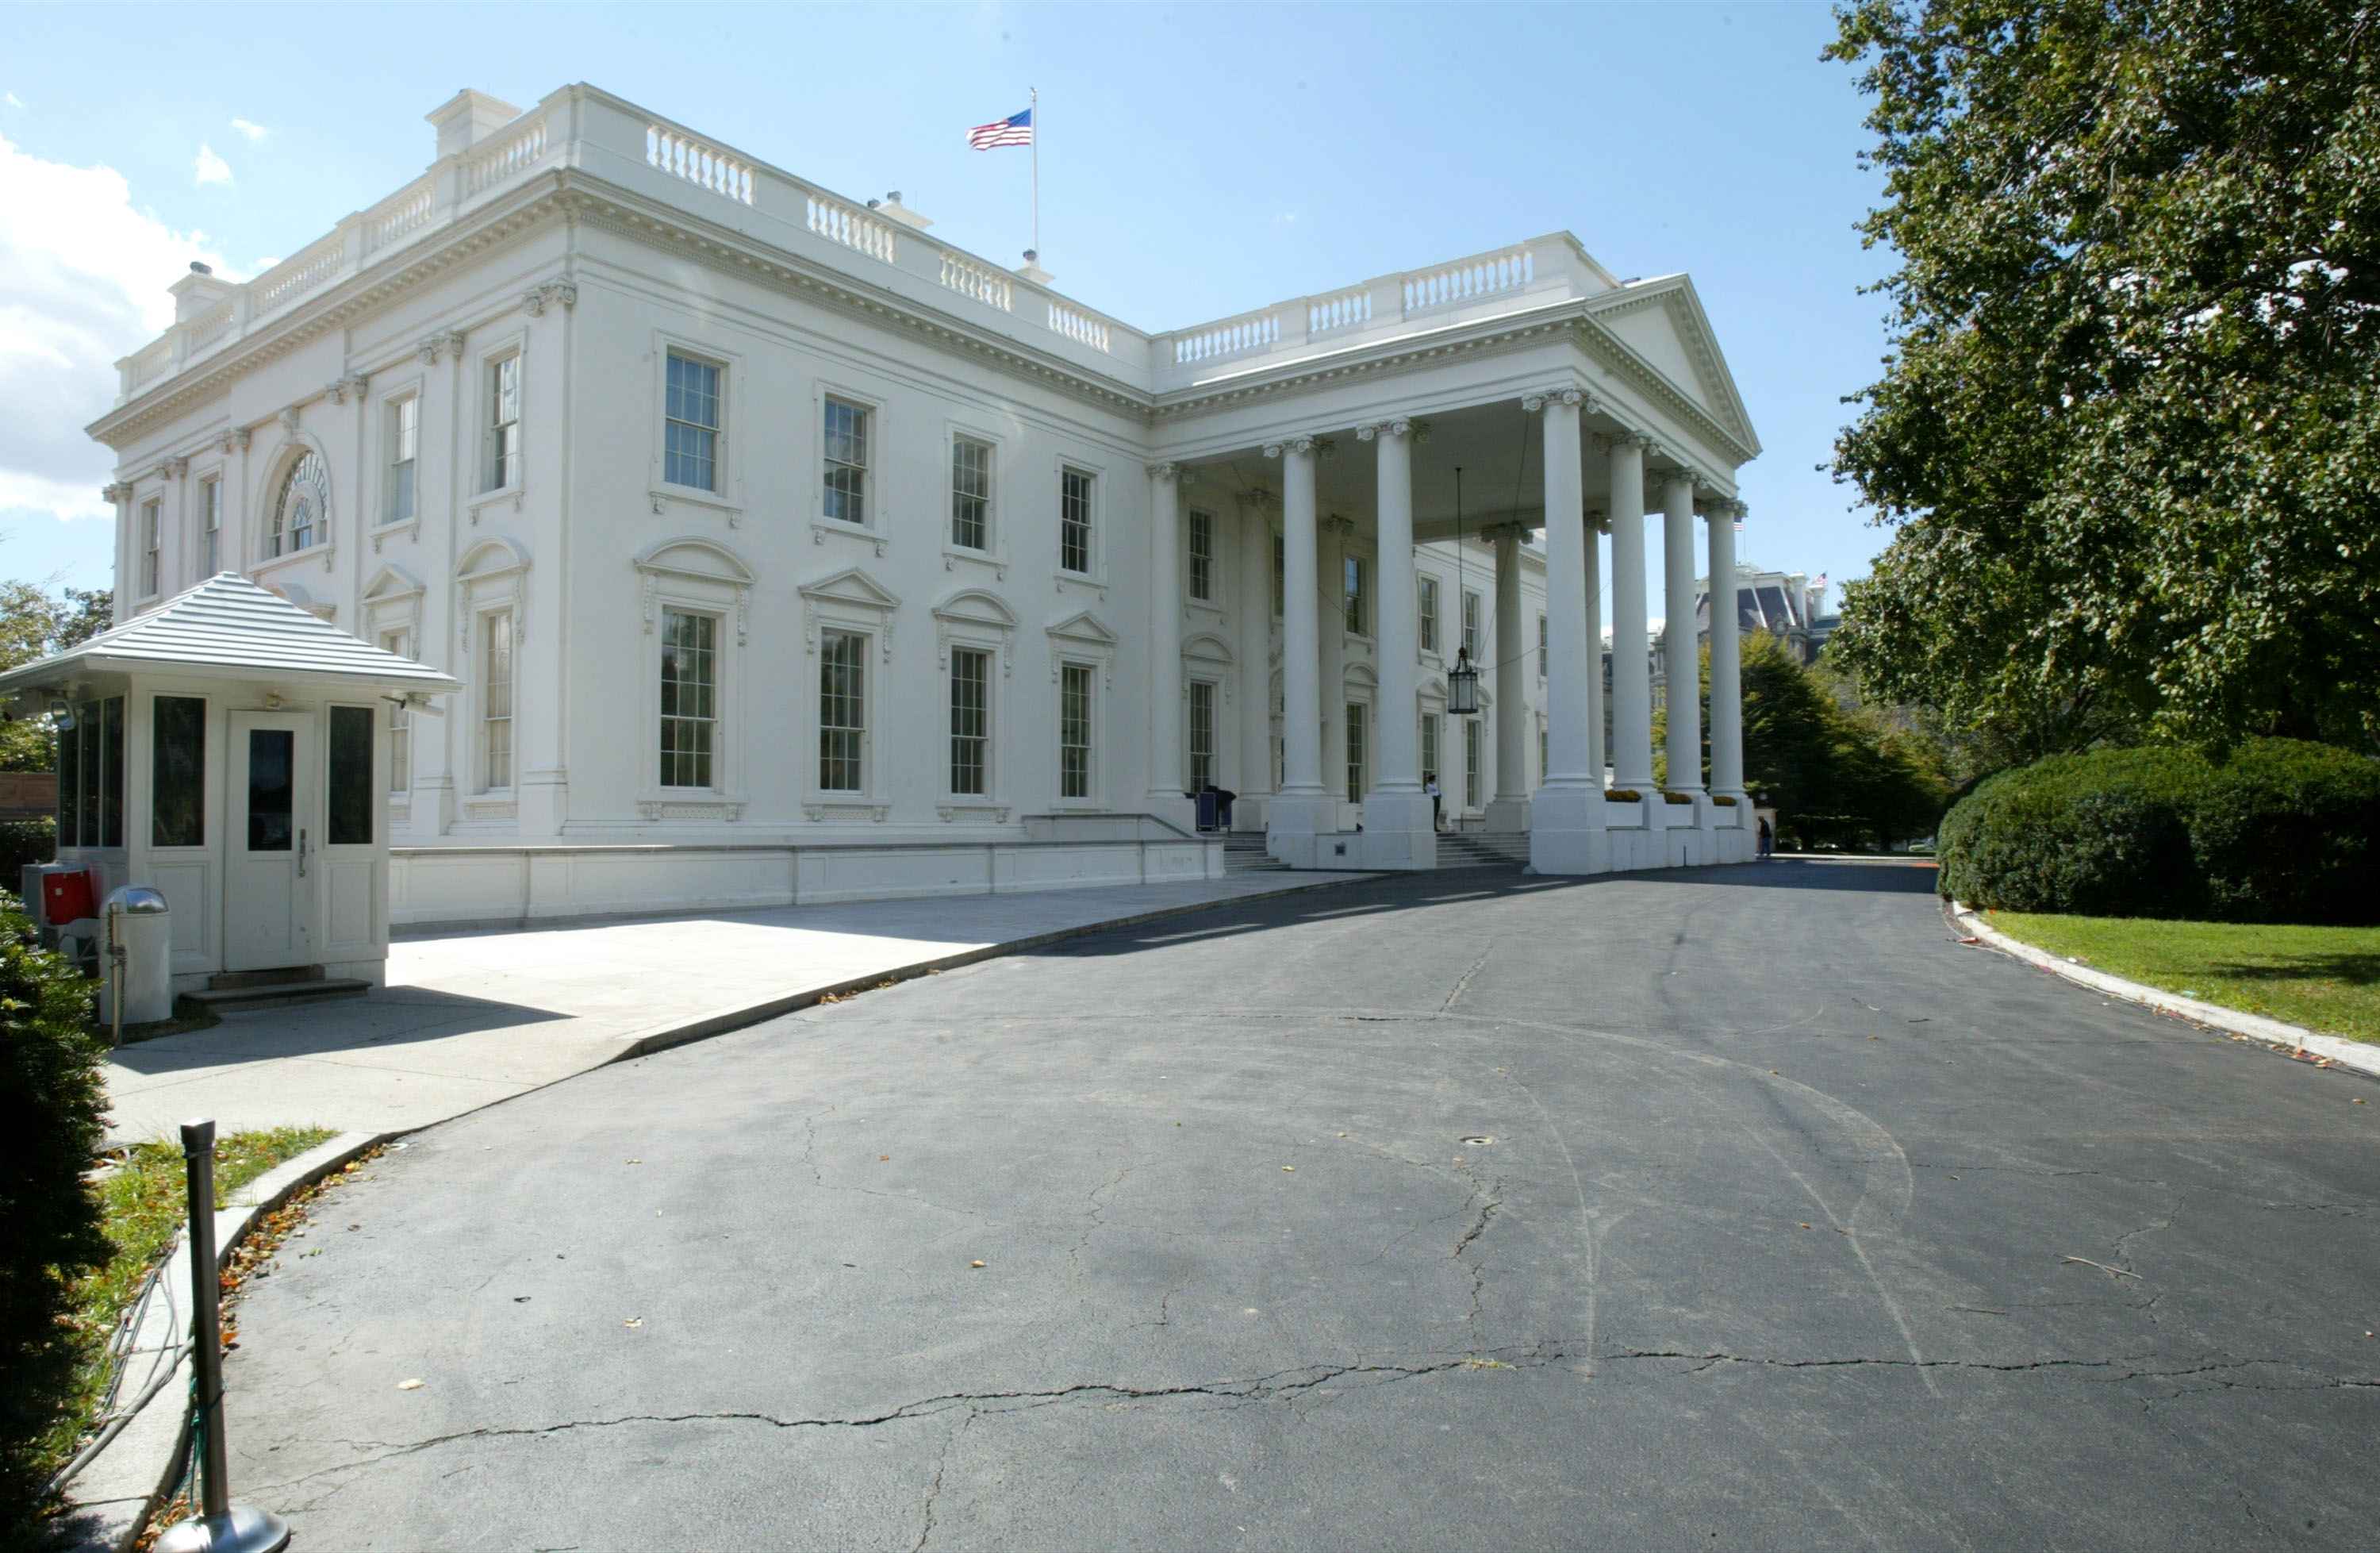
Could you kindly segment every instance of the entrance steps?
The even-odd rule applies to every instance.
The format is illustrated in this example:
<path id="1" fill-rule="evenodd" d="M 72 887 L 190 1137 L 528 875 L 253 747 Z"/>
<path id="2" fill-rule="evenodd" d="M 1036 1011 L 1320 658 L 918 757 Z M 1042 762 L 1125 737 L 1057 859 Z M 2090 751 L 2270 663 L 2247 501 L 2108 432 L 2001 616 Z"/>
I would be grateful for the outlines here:
<path id="1" fill-rule="evenodd" d="M 1437 839 L 1437 864 L 1441 869 L 1489 866 L 1519 868 L 1530 862 L 1530 838 L 1525 833 L 1463 831 L 1439 833 Z"/>
<path id="2" fill-rule="evenodd" d="M 1259 872 L 1289 872 L 1287 865 L 1270 856 L 1266 850 L 1266 838 L 1262 833 L 1232 831 L 1224 834 L 1225 871 L 1227 876 Z"/>
<path id="3" fill-rule="evenodd" d="M 370 990 L 371 983 L 358 979 L 328 977 L 321 966 L 309 966 L 255 972 L 218 973 L 211 977 L 207 989 L 181 995 L 214 1013 L 291 1006 L 296 1003 L 359 996 Z"/>

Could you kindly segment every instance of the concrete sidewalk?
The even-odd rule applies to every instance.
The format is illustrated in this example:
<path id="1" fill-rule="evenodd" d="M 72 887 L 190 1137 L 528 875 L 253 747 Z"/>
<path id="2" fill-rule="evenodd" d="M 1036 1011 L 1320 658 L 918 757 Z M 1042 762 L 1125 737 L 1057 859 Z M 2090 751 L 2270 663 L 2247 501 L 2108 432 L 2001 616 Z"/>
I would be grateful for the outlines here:
<path id="1" fill-rule="evenodd" d="M 1062 935 L 1203 906 L 1301 890 L 1369 875 L 1267 874 L 1191 883 L 848 904 L 413 937 L 392 944 L 387 986 L 360 998 L 227 1014 L 216 1028 L 131 1045 L 115 1054 L 107 1073 L 112 1140 L 163 1138 L 188 1118 L 213 1117 L 221 1132 L 303 1124 L 385 1133 L 426 1126 L 628 1056 L 779 1013 L 843 985 L 922 966 L 1020 948 Z"/>

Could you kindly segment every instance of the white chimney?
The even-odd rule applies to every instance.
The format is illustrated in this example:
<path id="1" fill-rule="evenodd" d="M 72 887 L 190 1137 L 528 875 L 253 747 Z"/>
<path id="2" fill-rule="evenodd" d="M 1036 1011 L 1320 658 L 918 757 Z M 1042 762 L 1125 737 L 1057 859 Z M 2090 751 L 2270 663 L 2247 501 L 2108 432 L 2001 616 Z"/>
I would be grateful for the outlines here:
<path id="1" fill-rule="evenodd" d="M 931 220 L 905 207 L 902 202 L 902 193 L 898 190 L 890 191 L 880 202 L 870 202 L 870 206 L 880 214 L 900 222 L 913 229 L 922 230 L 933 225 Z"/>
<path id="2" fill-rule="evenodd" d="M 519 116 L 519 109 L 484 93 L 467 88 L 425 116 L 437 131 L 436 154 L 439 160 L 461 153 Z"/>

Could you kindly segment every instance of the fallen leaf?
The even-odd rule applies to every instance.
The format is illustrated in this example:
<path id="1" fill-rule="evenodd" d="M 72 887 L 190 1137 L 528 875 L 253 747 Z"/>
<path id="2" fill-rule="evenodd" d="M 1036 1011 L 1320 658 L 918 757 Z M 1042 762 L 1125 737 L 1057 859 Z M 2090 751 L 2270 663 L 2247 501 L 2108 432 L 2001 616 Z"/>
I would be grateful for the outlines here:
<path id="1" fill-rule="evenodd" d="M 1284 1166 L 1281 1168 L 1284 1172 L 1293 1172 L 1295 1168 L 1289 1166 Z"/>
<path id="2" fill-rule="evenodd" d="M 880 1161 L 889 1161 L 890 1157 L 889 1154 L 885 1155 L 880 1156 Z"/>
<path id="3" fill-rule="evenodd" d="M 1807 1229 L 1813 1226 L 1807 1223 L 1800 1223 L 1797 1227 Z"/>
<path id="4" fill-rule="evenodd" d="M 624 1322 L 624 1326 L 627 1327 L 640 1327 L 643 1324 L 643 1317 L 627 1318 Z"/>
<path id="5" fill-rule="evenodd" d="M 986 1263 L 981 1260 L 976 1260 L 971 1262 L 970 1266 L 974 1268 L 982 1268 L 986 1266 Z"/>
<path id="6" fill-rule="evenodd" d="M 629 1165 L 640 1165 L 643 1161 L 638 1157 L 628 1157 L 624 1162 Z"/>
<path id="7" fill-rule="evenodd" d="M 417 1378 L 409 1378 L 399 1383 L 398 1388 L 408 1390 L 419 1388 L 424 1385 L 423 1380 Z"/>
<path id="8" fill-rule="evenodd" d="M 532 1297 L 524 1295 L 514 1297 L 514 1302 L 529 1302 Z"/>

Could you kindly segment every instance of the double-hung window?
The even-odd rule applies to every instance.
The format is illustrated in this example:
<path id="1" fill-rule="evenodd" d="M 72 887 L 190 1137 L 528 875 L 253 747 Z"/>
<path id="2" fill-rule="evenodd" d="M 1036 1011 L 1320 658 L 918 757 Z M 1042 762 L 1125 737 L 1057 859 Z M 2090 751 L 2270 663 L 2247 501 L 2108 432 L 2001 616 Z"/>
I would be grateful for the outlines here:
<path id="1" fill-rule="evenodd" d="M 1476 809 L 1481 803 L 1482 783 L 1481 752 L 1481 719 L 1475 715 L 1463 718 L 1465 767 L 1463 801 L 1466 809 Z"/>
<path id="2" fill-rule="evenodd" d="M 666 788 L 708 789 L 714 787 L 713 765 L 717 730 L 715 636 L 717 622 L 713 616 L 671 609 L 664 611 L 660 684 L 660 785 Z"/>
<path id="3" fill-rule="evenodd" d="M 856 792 L 863 789 L 866 728 L 865 685 L 867 637 L 854 632 L 831 630 L 823 632 L 820 649 L 820 789 L 830 791 Z"/>
<path id="4" fill-rule="evenodd" d="M 1425 713 L 1420 719 L 1420 764 L 1425 781 L 1438 781 L 1439 776 L 1439 738 L 1441 720 L 1438 713 Z"/>
<path id="5" fill-rule="evenodd" d="M 491 362 L 488 369 L 488 452 L 487 490 L 501 490 L 518 484 L 521 477 L 521 427 L 520 357 L 516 352 Z"/>
<path id="6" fill-rule="evenodd" d="M 1285 618 L 1286 581 L 1285 564 L 1285 536 L 1276 533 L 1273 537 L 1273 564 L 1272 613 L 1275 618 Z"/>
<path id="7" fill-rule="evenodd" d="M 868 520 L 870 411 L 860 406 L 829 397 L 823 403 L 823 484 L 821 511 L 827 520 L 864 526 Z"/>
<path id="8" fill-rule="evenodd" d="M 1347 703 L 1345 709 L 1346 799 L 1356 803 L 1362 801 L 1366 789 L 1365 757 L 1366 741 L 1366 705 L 1360 703 Z"/>
<path id="9" fill-rule="evenodd" d="M 663 483 L 710 492 L 717 492 L 722 370 L 718 366 L 671 351 L 666 360 Z"/>
<path id="10" fill-rule="evenodd" d="M 1086 665 L 1067 664 L 1062 666 L 1060 721 L 1060 797 L 1070 799 L 1088 799 L 1091 781 L 1093 669 Z"/>
<path id="11" fill-rule="evenodd" d="M 1462 648 L 1475 665 L 1478 663 L 1480 649 L 1481 595 L 1475 592 L 1465 590 L 1462 596 Z"/>
<path id="12" fill-rule="evenodd" d="M 1420 650 L 1434 654 L 1439 651 L 1439 594 L 1438 579 L 1425 576 L 1418 580 L 1418 634 Z"/>
<path id="13" fill-rule="evenodd" d="M 950 790 L 953 795 L 982 796 L 987 792 L 987 762 L 989 733 L 989 651 L 953 647 L 950 654 Z"/>
<path id="14" fill-rule="evenodd" d="M 1540 679 L 1547 677 L 1549 665 L 1549 641 L 1548 617 L 1541 613 L 1537 618 L 1537 674 Z"/>
<path id="15" fill-rule="evenodd" d="M 1216 686 L 1213 681 L 1193 680 L 1190 684 L 1188 752 L 1192 791 L 1205 791 L 1215 788 L 1216 747 Z"/>
<path id="16" fill-rule="evenodd" d="M 410 756 L 409 710 L 406 703 L 398 702 L 392 704 L 389 715 L 389 764 L 387 788 L 392 795 L 409 791 Z M 411 658 L 411 632 L 408 629 L 382 632 L 380 643 L 382 649 L 398 657 Z"/>
<path id="17" fill-rule="evenodd" d="M 162 574 L 162 499 L 152 498 L 142 507 L 140 576 L 142 597 L 153 597 L 159 593 Z"/>
<path id="18" fill-rule="evenodd" d="M 988 550 L 991 499 L 992 447 L 988 443 L 959 436 L 952 444 L 952 522 L 951 544 L 956 547 L 978 551 Z"/>
<path id="19" fill-rule="evenodd" d="M 1215 595 L 1216 541 L 1214 515 L 1193 509 L 1188 518 L 1189 571 L 1189 596 L 1196 600 L 1211 602 Z"/>
<path id="20" fill-rule="evenodd" d="M 480 698 L 483 789 L 494 791 L 508 789 L 513 786 L 514 740 L 514 617 L 509 609 L 492 612 L 483 617 Z"/>
<path id="21" fill-rule="evenodd" d="M 414 396 L 393 401 L 387 409 L 389 444 L 388 496 L 385 521 L 393 524 L 415 519 L 418 509 L 419 398 Z"/>
<path id="22" fill-rule="evenodd" d="M 1077 470 L 1063 469 L 1062 474 L 1060 568 L 1066 572 L 1089 573 L 1092 564 L 1094 475 Z"/>
<path id="23" fill-rule="evenodd" d="M 1343 608 L 1346 633 L 1360 636 L 1366 634 L 1368 614 L 1366 583 L 1366 568 L 1360 556 L 1343 556 Z"/>
<path id="24" fill-rule="evenodd" d="M 220 478 L 205 480 L 200 486 L 200 523 L 201 577 L 210 577 L 221 569 L 222 482 Z"/>

